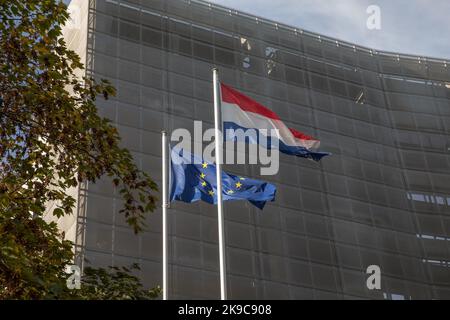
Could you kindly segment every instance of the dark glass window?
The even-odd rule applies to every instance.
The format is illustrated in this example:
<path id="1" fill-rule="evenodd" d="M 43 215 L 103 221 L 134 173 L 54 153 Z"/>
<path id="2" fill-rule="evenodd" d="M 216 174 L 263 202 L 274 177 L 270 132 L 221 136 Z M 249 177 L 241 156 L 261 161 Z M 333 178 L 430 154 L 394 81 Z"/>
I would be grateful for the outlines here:
<path id="1" fill-rule="evenodd" d="M 209 61 L 213 61 L 213 48 L 210 46 L 202 44 L 198 42 L 194 42 L 193 51 L 194 56 L 198 57 L 199 58 L 204 59 Z"/>
<path id="2" fill-rule="evenodd" d="M 119 27 L 120 33 L 119 31 L 120 36 L 127 39 L 136 41 L 140 41 L 140 29 L 139 25 L 130 23 L 124 21 L 120 21 Z"/>
<path id="3" fill-rule="evenodd" d="M 142 28 L 142 39 L 143 43 L 154 46 L 159 47 L 163 46 L 162 45 L 162 33 L 159 31 L 143 27 L 145 28 Z"/>
<path id="4" fill-rule="evenodd" d="M 221 64 L 224 64 L 230 66 L 234 66 L 235 64 L 235 56 L 233 52 L 232 51 L 216 48 L 215 51 L 215 61 Z"/>
<path id="5" fill-rule="evenodd" d="M 101 14 L 97 14 L 96 25 L 95 27 L 96 31 L 103 32 L 109 34 L 113 36 L 117 36 L 118 28 L 118 19 L 110 16 L 106 16 Z"/>

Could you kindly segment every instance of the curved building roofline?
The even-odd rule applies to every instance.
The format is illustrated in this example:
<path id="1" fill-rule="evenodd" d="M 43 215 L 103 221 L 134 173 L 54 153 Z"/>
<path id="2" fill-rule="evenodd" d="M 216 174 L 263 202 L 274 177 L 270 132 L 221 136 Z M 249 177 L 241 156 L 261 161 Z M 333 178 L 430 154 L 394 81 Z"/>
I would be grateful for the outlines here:
<path id="1" fill-rule="evenodd" d="M 450 65 L 450 60 L 433 57 L 399 53 L 380 50 L 375 49 L 362 46 L 352 43 L 323 35 L 300 28 L 285 24 L 244 12 L 220 5 L 209 2 L 205 0 L 182 0 L 188 3 L 193 3 L 225 12 L 229 14 L 248 19 L 259 24 L 266 24 L 277 29 L 283 29 L 287 31 L 295 32 L 315 38 L 320 41 L 331 43 L 340 46 L 347 47 L 359 51 L 370 54 L 395 58 L 400 59 L 406 59 L 426 61 L 438 63 L 443 63 L 445 66 Z"/>

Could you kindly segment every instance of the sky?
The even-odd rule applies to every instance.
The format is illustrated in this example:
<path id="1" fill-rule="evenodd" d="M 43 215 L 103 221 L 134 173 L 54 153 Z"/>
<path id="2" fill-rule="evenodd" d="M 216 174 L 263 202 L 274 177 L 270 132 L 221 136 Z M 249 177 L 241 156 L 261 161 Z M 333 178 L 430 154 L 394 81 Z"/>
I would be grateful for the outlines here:
<path id="1" fill-rule="evenodd" d="M 215 3 L 254 15 L 262 17 L 303 29 L 378 50 L 446 59 L 450 59 L 450 0 L 311 0 L 208 0 Z M 380 29 L 369 30 L 366 23 L 370 16 L 366 11 L 371 4 L 380 7 Z"/>

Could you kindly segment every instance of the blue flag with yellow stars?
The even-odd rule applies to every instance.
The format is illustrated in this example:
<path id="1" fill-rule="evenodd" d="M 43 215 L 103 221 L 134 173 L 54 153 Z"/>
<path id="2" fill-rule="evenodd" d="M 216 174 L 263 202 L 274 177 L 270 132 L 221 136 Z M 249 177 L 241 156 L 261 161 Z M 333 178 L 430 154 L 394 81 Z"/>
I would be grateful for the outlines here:
<path id="1" fill-rule="evenodd" d="M 207 162 L 183 149 L 173 149 L 171 152 L 171 174 L 170 201 L 176 200 L 191 203 L 202 200 L 211 204 L 217 204 L 217 196 L 216 165 Z M 276 187 L 272 184 L 262 181 L 250 179 L 233 175 L 222 171 L 222 197 L 223 201 L 247 200 L 260 209 L 263 209 L 267 201 L 274 201 L 276 193 Z"/>

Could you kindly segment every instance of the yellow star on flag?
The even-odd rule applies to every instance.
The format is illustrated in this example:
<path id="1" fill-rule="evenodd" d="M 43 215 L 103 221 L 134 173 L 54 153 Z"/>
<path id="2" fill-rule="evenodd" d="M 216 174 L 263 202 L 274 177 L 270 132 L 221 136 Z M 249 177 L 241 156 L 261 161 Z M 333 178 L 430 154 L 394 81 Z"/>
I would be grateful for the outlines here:
<path id="1" fill-rule="evenodd" d="M 200 177 L 203 179 L 207 176 L 206 175 L 205 173 L 201 173 Z"/>
<path id="2" fill-rule="evenodd" d="M 204 169 L 208 168 L 208 164 L 206 162 L 202 164 L 202 166 Z"/>
<path id="3" fill-rule="evenodd" d="M 232 190 L 230 190 L 226 193 L 230 194 L 234 194 L 234 191 Z"/>
<path id="4" fill-rule="evenodd" d="M 207 186 L 207 184 L 204 180 L 201 184 L 203 187 Z"/>
<path id="5" fill-rule="evenodd" d="M 241 178 L 240 176 L 240 180 L 243 181 L 246 179 L 242 177 Z"/>
<path id="6" fill-rule="evenodd" d="M 236 183 L 236 188 L 238 188 L 238 189 L 242 187 L 242 184 L 239 182 Z"/>
<path id="7" fill-rule="evenodd" d="M 211 190 L 208 192 L 210 196 L 212 196 L 216 193 L 212 190 Z"/>

